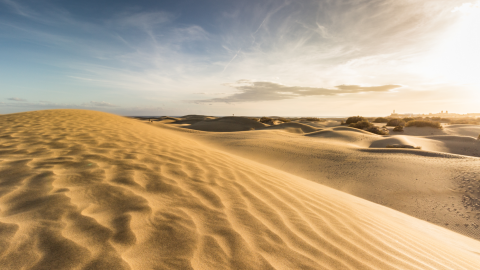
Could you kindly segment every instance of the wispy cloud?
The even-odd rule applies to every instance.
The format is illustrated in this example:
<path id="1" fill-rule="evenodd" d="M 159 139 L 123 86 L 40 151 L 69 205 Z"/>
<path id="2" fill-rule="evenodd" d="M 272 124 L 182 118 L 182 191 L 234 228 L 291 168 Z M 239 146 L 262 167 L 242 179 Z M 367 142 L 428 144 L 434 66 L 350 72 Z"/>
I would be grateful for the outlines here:
<path id="1" fill-rule="evenodd" d="M 20 87 L 48 92 L 51 85 L 61 90 L 67 83 L 74 89 L 89 89 L 85 93 L 102 92 L 101 97 L 123 104 L 131 103 L 132 97 L 142 97 L 145 104 L 150 104 L 152 98 L 173 101 L 180 107 L 183 101 L 192 99 L 191 95 L 203 93 L 208 102 L 236 102 L 294 99 L 298 97 L 338 96 L 366 92 L 386 92 L 401 84 L 421 86 L 430 81 L 414 68 L 438 42 L 447 28 L 454 23 L 461 12 L 451 12 L 471 9 L 474 5 L 463 5 L 464 0 L 436 0 L 414 1 L 381 0 L 357 0 L 253 1 L 246 4 L 242 1 L 234 1 L 202 9 L 205 3 L 193 3 L 189 9 L 195 11 L 167 9 L 168 5 L 145 4 L 139 3 L 134 6 L 118 2 L 116 9 L 95 10 L 104 15 L 91 17 L 77 11 L 65 1 L 47 2 L 0 0 L 0 35 L 14 44 L 22 44 L 10 50 L 27 63 L 39 63 L 48 68 L 28 71 L 35 75 L 44 72 L 59 80 L 39 83 L 15 82 Z M 125 108 L 105 102 L 93 101 L 78 106 L 97 108 Z M 233 82 L 245 78 L 250 80 L 232 85 L 239 93 L 219 95 L 228 92 L 223 82 Z M 185 103 L 183 110 L 202 107 Z M 12 92 L 6 96 L 15 96 L 20 94 Z M 323 87 L 301 87 L 297 85 L 318 86 Z M 95 100 L 94 95 L 84 100 Z"/>
<path id="2" fill-rule="evenodd" d="M 110 103 L 102 101 L 99 102 L 95 101 L 91 101 L 88 103 L 84 103 L 81 105 L 89 107 L 88 106 L 105 107 L 118 107 Z"/>
<path id="3" fill-rule="evenodd" d="M 8 100 L 20 102 L 27 101 L 24 99 L 16 97 L 11 97 L 13 98 L 8 98 Z"/>
<path id="4" fill-rule="evenodd" d="M 34 107 L 57 108 L 83 108 L 106 107 L 112 107 L 110 108 L 119 107 L 110 103 L 102 101 L 99 102 L 95 101 L 91 101 L 86 103 L 79 104 L 71 103 L 59 103 L 47 101 L 32 102 L 28 102 L 24 99 L 12 98 L 7 99 L 17 102 L 1 102 L 2 106 L 7 107 L 29 107 L 34 106 Z"/>
<path id="5" fill-rule="evenodd" d="M 292 99 L 300 97 L 313 96 L 330 96 L 346 94 L 352 94 L 370 92 L 386 92 L 403 87 L 399 85 L 363 86 L 355 85 L 339 85 L 332 89 L 327 88 L 292 86 L 284 85 L 272 82 L 254 82 L 247 80 L 240 80 L 233 84 L 227 84 L 227 85 L 235 88 L 240 92 L 223 98 L 219 98 L 197 101 L 198 102 L 242 102 L 265 101 Z"/>

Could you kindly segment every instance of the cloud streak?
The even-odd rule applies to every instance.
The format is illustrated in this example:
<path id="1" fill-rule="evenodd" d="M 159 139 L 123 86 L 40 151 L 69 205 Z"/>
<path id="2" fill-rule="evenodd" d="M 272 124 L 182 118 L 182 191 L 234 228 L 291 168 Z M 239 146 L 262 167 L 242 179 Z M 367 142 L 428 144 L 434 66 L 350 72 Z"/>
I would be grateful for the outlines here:
<path id="1" fill-rule="evenodd" d="M 196 102 L 224 102 L 229 103 L 240 102 L 271 101 L 288 99 L 292 99 L 300 97 L 317 96 L 333 96 L 347 94 L 352 94 L 372 92 L 386 92 L 403 87 L 399 85 L 363 86 L 355 85 L 339 85 L 332 89 L 328 88 L 293 86 L 288 86 L 272 82 L 254 82 L 247 80 L 240 80 L 235 83 L 226 85 L 236 89 L 240 92 L 223 98 L 217 98 L 205 100 L 199 100 Z"/>
<path id="2" fill-rule="evenodd" d="M 113 108 L 109 102 L 91 101 L 100 96 L 117 103 L 140 107 L 152 104 L 153 100 L 164 101 L 186 113 L 202 108 L 205 102 L 215 102 L 219 111 L 203 113 L 229 113 L 228 104 L 218 104 L 224 102 L 247 104 L 252 101 L 295 100 L 296 104 L 306 101 L 297 97 L 333 96 L 341 100 L 360 92 L 387 92 L 400 87 L 392 82 L 423 90 L 427 78 L 414 68 L 438 42 L 447 28 L 454 24 L 463 11 L 474 7 L 463 0 L 436 0 L 414 1 L 381 0 L 229 1 L 194 1 L 190 3 L 171 4 L 163 1 L 141 1 L 135 4 L 119 1 L 113 9 L 109 4 L 88 0 L 80 5 L 67 1 L 28 1 L 0 0 L 0 38 L 7 41 L 0 44 L 0 63 L 9 74 L 4 77 L 13 79 L 2 81 L 2 87 L 8 89 L 3 98 L 14 96 L 29 97 L 29 100 L 45 98 L 65 103 L 76 102 L 90 108 Z M 230 95 L 222 82 L 234 82 L 245 78 L 250 80 L 230 85 L 238 92 Z M 203 95 L 206 100 L 197 105 L 183 101 L 201 98 L 191 95 Z M 74 100 L 74 90 L 84 93 L 81 101 Z M 14 80 L 22 77 L 51 79 Z M 324 86 L 320 87 L 301 87 L 297 85 Z M 359 85 L 377 85 L 370 87 L 363 87 Z M 12 99 L 12 104 L 21 102 Z M 21 63 L 29 68 L 20 67 Z"/>
<path id="3" fill-rule="evenodd" d="M 90 101 L 89 103 L 85 103 L 81 105 L 88 106 L 105 107 L 118 107 L 110 103 L 102 101 L 99 102 L 95 101 Z"/>
<path id="4" fill-rule="evenodd" d="M 13 98 L 8 98 L 8 100 L 20 102 L 23 102 L 27 100 L 24 99 L 16 97 L 11 97 Z"/>

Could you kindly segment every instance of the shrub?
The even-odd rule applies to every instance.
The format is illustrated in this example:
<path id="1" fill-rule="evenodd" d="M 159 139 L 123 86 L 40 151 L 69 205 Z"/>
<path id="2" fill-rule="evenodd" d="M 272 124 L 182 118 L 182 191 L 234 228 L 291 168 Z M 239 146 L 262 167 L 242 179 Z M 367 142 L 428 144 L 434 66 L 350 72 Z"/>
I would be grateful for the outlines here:
<path id="1" fill-rule="evenodd" d="M 404 131 L 404 127 L 402 126 L 396 126 L 393 130 L 393 131 L 398 132 L 403 132 Z"/>
<path id="2" fill-rule="evenodd" d="M 407 117 L 408 118 L 403 118 L 403 121 L 407 122 L 411 121 L 416 120 L 415 118 Z"/>
<path id="3" fill-rule="evenodd" d="M 374 126 L 373 124 L 365 120 L 366 121 L 360 121 L 355 123 L 351 123 L 349 126 L 354 128 L 361 129 L 370 128 Z"/>
<path id="4" fill-rule="evenodd" d="M 342 120 L 340 123 L 340 125 L 346 125 L 346 123 Z"/>
<path id="5" fill-rule="evenodd" d="M 352 124 L 363 121 L 369 122 L 368 121 L 366 118 L 360 116 L 352 116 L 354 117 L 350 117 L 346 120 L 346 124 L 349 124 L 347 125 L 354 123 Z"/>
<path id="6" fill-rule="evenodd" d="M 394 144 L 392 145 L 387 145 L 386 148 L 404 148 L 417 149 L 421 149 L 421 146 L 417 146 L 415 147 L 411 145 L 410 145 Z"/>
<path id="7" fill-rule="evenodd" d="M 312 117 L 304 117 L 306 118 L 302 118 L 299 120 L 310 121 L 325 121 L 327 120 L 323 119 Z"/>
<path id="8" fill-rule="evenodd" d="M 406 124 L 407 127 L 415 126 L 416 127 L 431 127 L 435 128 L 442 129 L 442 127 L 440 123 L 435 121 L 421 120 L 413 120 L 415 121 L 411 121 Z"/>
<path id="9" fill-rule="evenodd" d="M 478 140 L 480 140 L 480 134 L 477 139 Z"/>
<path id="10" fill-rule="evenodd" d="M 387 126 L 405 126 L 405 121 L 401 119 L 391 119 L 387 122 Z"/>
<path id="11" fill-rule="evenodd" d="M 259 118 L 251 117 L 245 117 L 247 118 L 254 121 L 259 121 Z"/>
<path id="12" fill-rule="evenodd" d="M 273 121 L 273 119 L 268 117 L 261 117 L 260 120 L 261 123 L 265 123 Z"/>
<path id="13" fill-rule="evenodd" d="M 374 126 L 369 128 L 366 131 L 376 134 L 381 135 L 389 135 L 389 133 L 388 129 L 384 128 L 381 128 Z"/>
<path id="14" fill-rule="evenodd" d="M 388 121 L 388 119 L 384 117 L 379 117 L 375 119 L 374 122 L 377 123 L 387 123 Z"/>
<path id="15" fill-rule="evenodd" d="M 476 125 L 479 124 L 479 120 L 470 118 L 462 118 L 460 119 L 452 119 L 450 120 L 450 124 L 472 124 Z"/>
<path id="16" fill-rule="evenodd" d="M 281 118 L 277 118 L 277 120 L 284 122 L 290 122 L 291 120 L 285 118 L 279 117 Z"/>

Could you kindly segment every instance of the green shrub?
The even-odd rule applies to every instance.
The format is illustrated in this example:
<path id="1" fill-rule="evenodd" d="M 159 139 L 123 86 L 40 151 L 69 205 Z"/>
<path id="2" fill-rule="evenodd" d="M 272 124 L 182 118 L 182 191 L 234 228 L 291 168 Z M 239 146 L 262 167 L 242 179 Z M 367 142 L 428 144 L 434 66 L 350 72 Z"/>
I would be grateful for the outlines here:
<path id="1" fill-rule="evenodd" d="M 380 117 L 376 118 L 373 122 L 378 123 L 387 123 L 388 121 L 388 119 L 384 117 Z"/>
<path id="2" fill-rule="evenodd" d="M 389 135 L 389 133 L 388 129 L 384 128 L 380 128 L 375 126 L 373 126 L 365 130 L 367 131 L 375 134 L 382 135 Z"/>
<path id="3" fill-rule="evenodd" d="M 350 117 L 346 120 L 346 124 L 348 125 L 354 123 L 352 124 L 363 121 L 369 122 L 368 121 L 366 118 L 359 116 L 352 116 L 354 117 Z"/>
<path id="4" fill-rule="evenodd" d="M 387 122 L 387 126 L 405 126 L 405 122 L 404 120 L 395 118 L 396 119 L 391 119 Z"/>
<path id="5" fill-rule="evenodd" d="M 360 121 L 355 123 L 352 123 L 348 126 L 351 127 L 359 129 L 363 129 L 370 128 L 374 126 L 373 124 L 365 120 L 364 121 Z"/>
<path id="6" fill-rule="evenodd" d="M 431 127 L 435 128 L 442 129 L 442 127 L 440 123 L 435 121 L 421 120 L 413 120 L 415 121 L 411 121 L 406 124 L 407 127 L 415 126 L 416 127 Z"/>
<path id="7" fill-rule="evenodd" d="M 393 130 L 393 131 L 398 132 L 403 132 L 404 131 L 404 127 L 402 126 L 396 126 Z"/>

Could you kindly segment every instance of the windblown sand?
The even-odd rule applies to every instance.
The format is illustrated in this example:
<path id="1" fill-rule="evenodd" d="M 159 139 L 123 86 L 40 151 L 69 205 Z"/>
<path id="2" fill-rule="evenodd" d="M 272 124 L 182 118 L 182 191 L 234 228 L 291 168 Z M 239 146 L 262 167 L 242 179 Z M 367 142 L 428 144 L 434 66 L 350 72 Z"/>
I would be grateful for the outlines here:
<path id="1" fill-rule="evenodd" d="M 2 269 L 477 269 L 480 261 L 480 242 L 471 238 L 389 208 L 340 191 L 301 177 L 245 157 L 199 138 L 199 134 L 182 132 L 175 128 L 161 127 L 105 113 L 77 110 L 50 110 L 0 116 L 0 265 Z M 350 161 L 359 169 L 347 171 L 352 183 L 365 171 L 362 160 Z M 269 134 L 284 131 L 264 130 Z"/>

